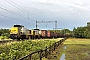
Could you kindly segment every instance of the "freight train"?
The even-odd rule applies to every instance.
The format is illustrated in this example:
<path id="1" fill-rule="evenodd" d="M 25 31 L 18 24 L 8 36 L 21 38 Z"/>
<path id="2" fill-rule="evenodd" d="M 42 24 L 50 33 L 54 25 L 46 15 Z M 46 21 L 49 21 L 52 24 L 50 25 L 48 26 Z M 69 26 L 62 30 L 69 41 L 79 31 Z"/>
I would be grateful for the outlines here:
<path id="1" fill-rule="evenodd" d="M 14 25 L 10 30 L 10 38 L 13 39 L 19 39 L 17 40 L 23 39 L 21 40 L 26 39 L 36 39 L 39 38 L 37 39 L 42 38 L 53 38 L 64 37 L 65 35 L 55 32 L 54 32 L 47 30 L 33 29 L 31 30 L 26 28 L 22 25 Z"/>

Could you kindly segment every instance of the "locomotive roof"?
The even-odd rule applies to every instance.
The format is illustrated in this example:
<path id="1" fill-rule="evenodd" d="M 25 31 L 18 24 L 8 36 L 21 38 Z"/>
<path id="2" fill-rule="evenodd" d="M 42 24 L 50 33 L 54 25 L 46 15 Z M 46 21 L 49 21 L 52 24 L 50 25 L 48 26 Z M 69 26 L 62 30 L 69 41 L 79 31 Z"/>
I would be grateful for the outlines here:
<path id="1" fill-rule="evenodd" d="M 41 30 L 39 29 L 31 29 L 34 30 Z"/>
<path id="2" fill-rule="evenodd" d="M 22 25 L 14 25 L 14 27 L 25 27 Z"/>

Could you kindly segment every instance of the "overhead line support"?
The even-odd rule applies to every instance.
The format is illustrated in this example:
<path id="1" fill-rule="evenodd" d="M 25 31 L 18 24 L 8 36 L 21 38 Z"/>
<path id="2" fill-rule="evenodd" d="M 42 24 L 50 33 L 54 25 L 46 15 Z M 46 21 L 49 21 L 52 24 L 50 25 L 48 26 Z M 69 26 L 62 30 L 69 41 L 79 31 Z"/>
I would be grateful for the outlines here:
<path id="1" fill-rule="evenodd" d="M 36 30 L 38 26 L 38 23 L 48 23 L 55 22 L 55 31 L 57 28 L 57 21 L 36 21 Z"/>

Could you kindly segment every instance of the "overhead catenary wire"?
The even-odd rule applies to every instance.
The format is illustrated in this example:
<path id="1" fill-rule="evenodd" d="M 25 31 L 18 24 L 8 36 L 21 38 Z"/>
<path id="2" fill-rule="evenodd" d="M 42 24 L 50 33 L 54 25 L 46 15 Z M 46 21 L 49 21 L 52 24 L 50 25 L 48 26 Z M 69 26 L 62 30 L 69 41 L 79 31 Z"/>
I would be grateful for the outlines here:
<path id="1" fill-rule="evenodd" d="M 6 8 L 0 7 L 0 9 L 4 10 L 14 15 L 19 15 L 17 16 L 21 17 L 21 15 L 10 10 Z M 15 18 L 4 15 L 1 15 L 0 13 L 0 16 L 2 16 L 6 18 L 9 18 L 15 20 L 20 21 L 20 20 Z M 24 12 L 24 11 L 13 4 L 9 2 L 6 0 L 4 0 L 15 7 L 21 11 Z M 28 18 L 26 18 L 33 21 L 37 21 L 36 20 L 29 18 L 29 12 L 28 14 Z M 27 23 L 31 24 L 28 22 L 27 22 Z M 24 22 L 26 22 L 25 20 Z M 21 21 L 22 21 L 23 20 L 21 20 Z"/>
<path id="2" fill-rule="evenodd" d="M 43 24 L 43 27 L 42 25 L 38 25 L 38 27 L 42 27 L 42 29 L 45 25 L 46 28 L 50 27 L 48 28 L 52 28 L 52 27 L 46 24 Z"/>
<path id="3" fill-rule="evenodd" d="M 19 6 L 19 5 L 14 2 L 10 0 L 8 0 L 20 8 L 28 14 L 28 11 L 25 9 Z"/>
<path id="4" fill-rule="evenodd" d="M 20 17 L 24 18 L 26 16 L 23 16 L 10 10 L 9 10 L 5 7 L 6 8 L 0 7 L 0 9 L 4 10 L 14 15 L 18 15 Z M 27 19 L 34 20 L 32 19 L 28 17 Z M 1 4 L 1 6 L 2 6 L 2 5 Z"/>
<path id="5" fill-rule="evenodd" d="M 10 17 L 0 14 L 0 16 L 4 16 L 3 17 L 12 19 L 17 20 L 17 19 Z"/>
<path id="6" fill-rule="evenodd" d="M 14 12 L 5 8 L 1 7 L 0 8 L 1 9 L 10 13 L 14 15 L 18 15 L 19 17 L 26 18 L 26 17 Z M 28 17 L 27 19 L 29 19 Z M 31 18 L 31 20 L 32 20 L 32 19 Z"/>
<path id="7" fill-rule="evenodd" d="M 10 10 L 6 9 L 6 6 L 5 8 L 1 7 L 2 6 L 1 4 L 0 8 L 1 9 L 10 13 L 14 15 L 18 15 L 20 17 L 28 19 L 32 20 L 34 20 L 28 17 L 29 18 L 27 18 L 24 16 L 14 12 Z"/>
<path id="8" fill-rule="evenodd" d="M 23 8 L 14 2 L 15 1 L 9 0 L 11 2 L 15 5 L 22 9 L 23 11 L 27 12 L 28 15 L 28 17 L 30 12 L 27 10 Z M 33 13 L 32 15 L 36 17 Z"/>
<path id="9" fill-rule="evenodd" d="M 26 16 L 21 16 L 21 15 L 12 11 L 5 9 L 7 8 L 0 7 L 0 9 L 1 9 L 10 13 L 14 15 L 18 15 L 19 17 L 23 17 L 24 18 Z"/>
<path id="10" fill-rule="evenodd" d="M 2 14 L 0 14 L 0 16 L 7 18 L 14 20 L 23 22 L 23 21 L 12 17 L 6 16 Z M 24 21 L 25 22 L 29 24 L 31 23 Z"/>
<path id="11" fill-rule="evenodd" d="M 36 21 L 36 30 L 38 26 L 38 23 L 50 23 L 54 22 L 55 24 L 55 31 L 57 27 L 57 21 Z"/>
<path id="12" fill-rule="evenodd" d="M 6 0 L 5 1 L 7 2 L 18 9 L 21 11 L 26 13 L 26 12 L 16 6 L 12 3 Z"/>
<path id="13" fill-rule="evenodd" d="M 21 7 L 17 4 L 10 0 L 8 1 L 9 0 L 4 0 L 16 8 L 23 12 L 27 14 L 28 16 L 27 18 L 30 20 L 37 21 L 33 19 L 30 19 L 29 17 L 30 14 L 28 13 L 30 12 L 25 9 Z M 35 16 L 35 15 L 34 14 L 34 16 Z"/>

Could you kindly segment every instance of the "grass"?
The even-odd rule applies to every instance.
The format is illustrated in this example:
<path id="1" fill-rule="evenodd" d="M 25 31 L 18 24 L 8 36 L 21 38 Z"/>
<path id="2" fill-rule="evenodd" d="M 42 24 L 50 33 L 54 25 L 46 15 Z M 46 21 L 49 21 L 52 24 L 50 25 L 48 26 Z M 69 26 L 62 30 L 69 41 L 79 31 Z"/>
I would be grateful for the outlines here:
<path id="1" fill-rule="evenodd" d="M 74 44 L 70 45 L 70 44 L 65 46 L 67 46 L 67 49 L 65 50 L 66 60 L 87 60 L 87 58 L 90 60 L 90 53 L 89 55 L 90 51 L 90 47 L 89 49 L 90 45 L 90 44 Z"/>
<path id="2" fill-rule="evenodd" d="M 73 39 L 68 39 L 63 43 L 65 47 L 66 45 L 67 49 L 65 51 L 66 58 L 65 56 L 66 60 L 90 60 L 90 39 L 79 39 L 71 38 Z"/>
<path id="3" fill-rule="evenodd" d="M 55 52 L 50 55 L 48 59 L 43 58 L 45 59 L 42 60 L 60 60 L 60 59 L 63 53 L 64 55 L 65 53 L 65 60 L 90 60 L 90 39 L 83 39 L 77 38 L 79 39 L 75 38 L 70 38 L 68 39 L 61 44 L 56 50 Z M 66 50 L 65 48 L 66 45 Z M 54 57 L 55 56 L 57 57 Z"/>
<path id="4" fill-rule="evenodd" d="M 68 39 L 63 43 L 66 44 L 90 44 L 90 39 L 81 39 L 77 38 L 79 39 L 73 38 L 69 39 Z"/>

